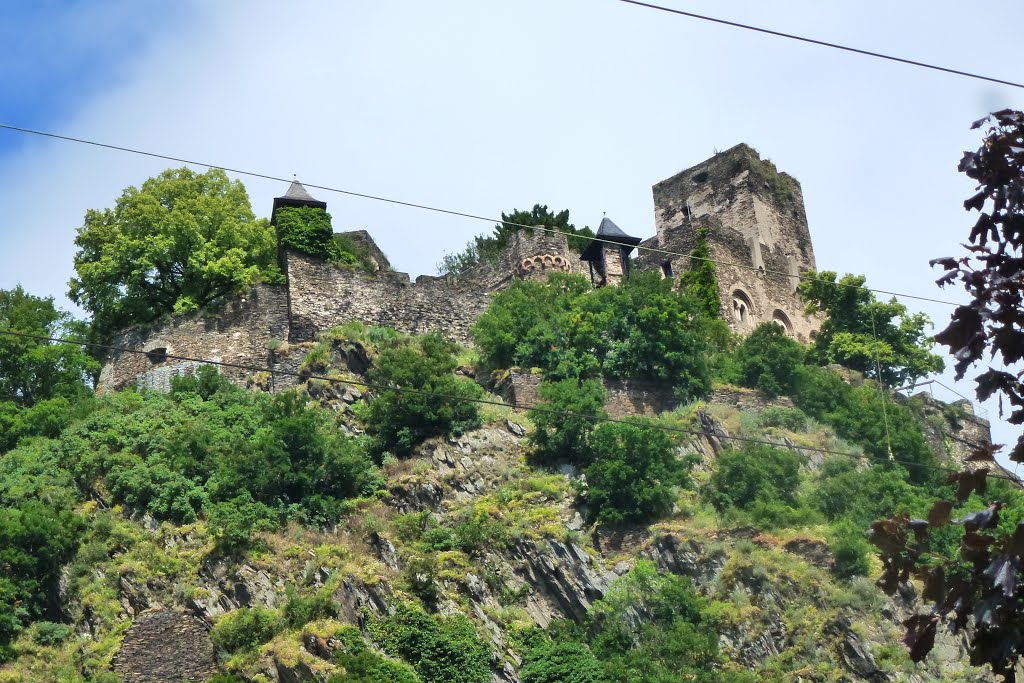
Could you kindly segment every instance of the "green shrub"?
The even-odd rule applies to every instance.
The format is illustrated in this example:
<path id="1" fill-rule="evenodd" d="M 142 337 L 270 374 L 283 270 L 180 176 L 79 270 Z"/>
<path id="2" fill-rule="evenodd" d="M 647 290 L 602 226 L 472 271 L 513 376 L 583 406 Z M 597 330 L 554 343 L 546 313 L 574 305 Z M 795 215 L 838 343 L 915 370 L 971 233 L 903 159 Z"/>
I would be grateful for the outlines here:
<path id="1" fill-rule="evenodd" d="M 397 388 L 379 390 L 369 406 L 367 413 L 368 428 L 374 438 L 376 451 L 381 457 L 386 451 L 401 456 L 407 455 L 413 447 L 428 437 L 450 433 L 458 435 L 482 424 L 477 404 L 472 401 L 483 396 L 483 391 L 477 383 L 455 377 L 455 346 L 436 333 L 430 333 L 409 344 L 387 349 L 380 353 L 369 376 L 374 384 Z"/>
<path id="2" fill-rule="evenodd" d="M 369 648 L 359 630 L 352 627 L 344 627 L 341 631 L 335 634 L 334 639 L 340 642 L 341 647 L 334 652 L 333 657 L 336 664 L 344 669 L 344 673 L 337 673 L 328 678 L 327 683 L 420 683 L 420 679 L 411 667 L 404 663 L 386 658 Z"/>
<path id="3" fill-rule="evenodd" d="M 674 443 L 665 431 L 654 428 L 652 424 L 638 421 L 638 425 L 606 422 L 595 428 L 590 440 L 591 463 L 585 470 L 587 481 L 587 500 L 592 519 L 612 524 L 645 520 L 669 514 L 675 499 L 675 487 L 689 484 L 688 470 L 694 460 L 683 461 L 676 459 Z"/>
<path id="4" fill-rule="evenodd" d="M 58 623 L 47 621 L 39 621 L 35 623 L 35 630 L 32 637 L 33 642 L 41 646 L 51 646 L 58 645 L 70 638 L 73 632 L 72 628 L 65 624 Z"/>
<path id="5" fill-rule="evenodd" d="M 278 526 L 278 520 L 272 509 L 261 503 L 254 501 L 248 491 L 230 500 L 207 505 L 208 527 L 209 533 L 214 540 L 216 552 L 225 555 L 238 555 L 251 547 L 256 534 L 265 531 L 270 531 Z"/>
<path id="6" fill-rule="evenodd" d="M 403 573 L 403 578 L 411 594 L 417 597 L 428 605 L 434 605 L 440 596 L 440 591 L 437 584 L 437 558 L 432 552 L 427 554 L 413 555 L 408 558 Z"/>
<path id="7" fill-rule="evenodd" d="M 483 643 L 470 622 L 461 615 L 453 617 L 432 616 L 416 608 L 400 604 L 393 615 L 371 622 L 370 629 L 376 641 L 380 643 L 388 654 L 401 658 L 410 664 L 424 683 L 486 683 L 491 680 L 490 649 Z"/>
<path id="8" fill-rule="evenodd" d="M 0 508 L 0 568 L 4 568 L 0 580 L 0 661 L 11 654 L 7 646 L 21 629 L 31 621 L 43 616 L 48 605 L 57 599 L 60 568 L 69 561 L 77 548 L 83 527 L 83 520 L 73 513 L 49 507 L 37 501 L 25 501 L 17 507 Z"/>
<path id="9" fill-rule="evenodd" d="M 338 614 L 338 604 L 334 601 L 330 589 L 322 589 L 311 595 L 305 596 L 300 595 L 293 589 L 289 588 L 287 592 L 287 600 L 282 610 L 282 615 L 285 622 L 290 628 L 299 628 L 308 623 L 322 619 L 335 618 Z"/>
<path id="10" fill-rule="evenodd" d="M 606 391 L 601 383 L 593 380 L 579 381 L 574 378 L 553 382 L 544 381 L 540 384 L 539 391 L 543 401 L 536 410 L 531 410 L 528 415 L 536 428 L 529 438 L 535 449 L 530 457 L 538 463 L 549 464 L 564 462 L 584 467 L 590 462 L 591 454 L 588 442 L 597 420 L 607 416 L 603 409 L 606 398 Z"/>
<path id="11" fill-rule="evenodd" d="M 903 512 L 924 515 L 932 497 L 928 493 L 909 484 L 905 470 L 881 466 L 859 467 L 856 459 L 835 457 L 823 462 L 819 470 L 816 484 L 808 495 L 809 504 L 822 513 L 831 521 L 847 518 L 862 530 L 875 520 Z"/>
<path id="12" fill-rule="evenodd" d="M 819 421 L 833 427 L 839 436 L 862 447 L 867 454 L 877 461 L 888 461 L 891 456 L 903 462 L 913 483 L 931 485 L 937 481 L 937 475 L 931 467 L 935 460 L 921 429 L 920 423 L 911 410 L 888 397 L 874 384 L 868 383 L 855 387 L 848 385 L 833 371 L 823 368 L 805 366 L 800 369 L 794 401 L 805 413 Z"/>
<path id="13" fill-rule="evenodd" d="M 850 578 L 856 576 L 866 576 L 870 570 L 869 555 L 872 551 L 872 546 L 865 537 L 863 529 L 850 522 L 844 522 L 833 526 L 830 534 L 829 545 L 834 557 L 834 570 L 837 575 L 844 578 Z"/>
<path id="14" fill-rule="evenodd" d="M 760 325 L 737 346 L 735 353 L 739 376 L 738 380 L 742 386 L 757 389 L 767 397 L 792 394 L 797 384 L 798 370 L 803 363 L 804 349 L 799 343 L 787 336 L 785 330 L 779 325 L 773 322 L 767 322 Z"/>
<path id="15" fill-rule="evenodd" d="M 576 642 L 552 642 L 529 652 L 519 673 L 520 683 L 599 683 L 602 679 L 602 667 L 587 645 Z"/>
<path id="16" fill-rule="evenodd" d="M 603 599 L 596 601 L 587 616 L 584 631 L 588 646 L 601 663 L 603 671 L 602 681 L 697 681 L 709 683 L 724 681 L 754 681 L 753 677 L 730 678 L 719 673 L 718 624 L 710 615 L 708 602 L 697 594 L 689 579 L 670 574 L 659 574 L 651 562 L 640 560 L 631 571 L 613 582 Z M 645 615 L 642 620 L 635 617 L 640 614 Z"/>
<path id="17" fill-rule="evenodd" d="M 793 432 L 802 432 L 808 429 L 809 421 L 808 416 L 799 409 L 795 408 L 773 407 L 766 408 L 758 414 L 758 424 L 762 427 L 777 427 Z"/>
<path id="18" fill-rule="evenodd" d="M 244 651 L 250 651 L 271 640 L 284 629 L 285 623 L 275 610 L 256 607 L 237 609 L 222 616 L 211 629 L 210 638 L 215 650 L 229 654 Z"/>
<path id="19" fill-rule="evenodd" d="M 703 315 L 698 301 L 686 290 L 673 290 L 671 281 L 652 273 L 635 273 L 619 286 L 592 290 L 583 277 L 552 275 L 547 282 L 520 281 L 497 294 L 471 331 L 487 366 L 505 368 L 516 366 L 541 368 L 550 379 L 631 378 L 655 379 L 672 384 L 681 399 L 701 398 L 710 391 L 710 335 L 721 328 Z"/>
<path id="20" fill-rule="evenodd" d="M 791 507 L 797 507 L 796 493 L 801 481 L 800 470 L 801 458 L 789 451 L 764 445 L 749 445 L 742 448 L 726 450 L 719 456 L 705 491 L 706 498 L 720 511 L 735 508 L 748 509 L 757 501 L 778 502 Z"/>

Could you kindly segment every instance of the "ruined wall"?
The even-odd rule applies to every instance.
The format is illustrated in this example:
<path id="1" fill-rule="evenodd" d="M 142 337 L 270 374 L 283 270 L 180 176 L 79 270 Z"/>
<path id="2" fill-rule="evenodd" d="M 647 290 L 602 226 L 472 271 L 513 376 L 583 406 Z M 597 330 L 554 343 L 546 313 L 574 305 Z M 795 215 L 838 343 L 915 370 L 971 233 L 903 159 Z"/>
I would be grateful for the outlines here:
<path id="1" fill-rule="evenodd" d="M 217 672 L 213 650 L 206 628 L 199 620 L 183 612 L 171 610 L 155 610 L 139 614 L 126 634 L 121 648 L 113 662 L 113 669 L 124 683 L 177 683 L 205 681 Z"/>
<path id="2" fill-rule="evenodd" d="M 405 333 L 416 334 L 436 331 L 455 341 L 465 343 L 469 341 L 469 329 L 488 304 L 488 289 L 477 283 L 442 277 L 420 276 L 413 285 L 406 273 L 382 272 L 371 275 L 336 266 L 304 254 L 290 252 L 285 256 L 289 283 L 290 342 L 313 341 L 319 332 L 350 321 L 359 321 L 371 326 L 388 326 Z"/>
<path id="3" fill-rule="evenodd" d="M 107 351 L 97 389 L 99 394 L 135 385 L 167 391 L 174 375 L 194 372 L 199 363 L 163 358 L 161 348 L 167 354 L 247 365 L 266 366 L 269 361 L 268 343 L 272 340 L 287 340 L 288 334 L 287 294 L 284 286 L 257 285 L 244 294 L 232 297 L 216 308 L 190 315 L 171 318 L 163 324 L 151 327 L 139 326 L 127 329 L 111 342 L 114 346 L 151 352 L 149 356 L 135 353 Z M 242 384 L 251 373 L 247 370 L 221 367 L 219 371 Z"/>
<path id="4" fill-rule="evenodd" d="M 775 320 L 793 336 L 806 343 L 820 322 L 803 314 L 803 304 L 796 292 L 799 274 L 816 268 L 800 185 L 794 178 L 778 171 L 748 146 L 741 144 L 655 185 L 653 189 L 656 215 L 657 236 L 642 243 L 682 254 L 689 254 L 697 244 L 697 227 L 708 227 L 711 258 L 715 260 L 722 302 L 722 315 L 738 332 L 749 332 L 759 323 Z M 645 270 L 661 270 L 663 262 L 668 261 L 675 277 L 689 269 L 688 258 L 642 251 L 637 264 Z"/>
<path id="5" fill-rule="evenodd" d="M 641 380 L 615 380 L 602 381 L 608 394 L 604 409 L 611 417 L 616 418 L 641 416 L 652 417 L 662 412 L 671 410 L 680 405 L 670 386 L 657 382 Z M 540 374 L 512 372 L 500 382 L 495 391 L 509 404 L 518 407 L 534 406 L 542 401 L 539 391 L 539 385 L 543 378 Z"/>

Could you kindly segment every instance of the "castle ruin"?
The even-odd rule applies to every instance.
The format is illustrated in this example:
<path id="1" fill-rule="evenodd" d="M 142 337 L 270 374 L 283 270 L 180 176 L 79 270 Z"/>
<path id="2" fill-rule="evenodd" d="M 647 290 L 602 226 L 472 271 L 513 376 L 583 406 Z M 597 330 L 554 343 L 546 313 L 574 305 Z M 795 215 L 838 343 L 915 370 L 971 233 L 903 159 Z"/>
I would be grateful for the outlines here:
<path id="1" fill-rule="evenodd" d="M 468 344 L 470 327 L 488 305 L 490 295 L 520 278 L 542 279 L 552 272 L 588 274 L 594 286 L 614 286 L 632 271 L 656 271 L 674 278 L 690 267 L 689 255 L 698 242 L 698 228 L 705 227 L 712 260 L 716 261 L 723 318 L 739 333 L 749 332 L 760 322 L 773 321 L 804 343 L 812 337 L 818 321 L 805 315 L 797 290 L 800 274 L 816 267 L 799 182 L 776 169 L 747 145 L 740 144 L 653 186 L 657 235 L 645 240 L 629 235 L 605 216 L 594 240 L 581 254 L 571 252 L 565 235 L 525 228 L 511 234 L 507 246 L 495 261 L 481 263 L 459 277 L 419 276 L 413 283 L 407 274 L 393 271 L 384 255 L 364 230 L 344 234 L 367 249 L 375 272 L 343 267 L 303 253 L 282 249 L 278 258 L 288 284 L 261 284 L 228 299 L 216 308 L 153 325 L 131 327 L 112 342 L 115 347 L 145 351 L 147 355 L 111 350 L 105 359 L 98 388 L 103 393 L 136 384 L 166 390 L 173 376 L 192 371 L 203 360 L 221 361 L 223 373 L 241 383 L 252 381 L 253 371 L 240 366 L 267 367 L 271 391 L 290 384 L 286 377 L 274 382 L 274 372 L 294 372 L 299 361 L 274 351 L 280 345 L 315 341 L 320 333 L 347 322 L 390 327 L 412 335 L 436 330 L 455 341 Z M 279 208 L 307 206 L 326 210 L 327 203 L 314 198 L 296 181 L 274 203 L 272 221 Z"/>

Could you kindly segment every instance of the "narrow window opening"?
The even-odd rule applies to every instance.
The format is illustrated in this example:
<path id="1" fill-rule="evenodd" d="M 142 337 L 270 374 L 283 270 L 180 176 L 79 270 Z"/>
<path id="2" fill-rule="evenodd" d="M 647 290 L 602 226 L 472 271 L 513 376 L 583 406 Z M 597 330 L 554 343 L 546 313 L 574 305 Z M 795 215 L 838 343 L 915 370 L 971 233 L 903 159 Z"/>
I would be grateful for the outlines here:
<path id="1" fill-rule="evenodd" d="M 673 274 L 671 262 L 667 260 L 662 263 L 661 266 L 662 273 L 664 278 L 673 279 Z"/>

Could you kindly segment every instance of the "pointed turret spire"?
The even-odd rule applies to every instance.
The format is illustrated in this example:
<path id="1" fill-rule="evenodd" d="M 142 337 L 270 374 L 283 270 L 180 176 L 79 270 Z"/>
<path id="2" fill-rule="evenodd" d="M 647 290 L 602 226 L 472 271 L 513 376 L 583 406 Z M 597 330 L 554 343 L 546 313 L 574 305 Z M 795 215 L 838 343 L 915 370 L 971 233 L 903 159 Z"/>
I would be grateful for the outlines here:
<path id="1" fill-rule="evenodd" d="M 302 184 L 296 179 L 291 182 L 285 194 L 274 199 L 272 213 L 272 222 L 276 222 L 276 214 L 278 209 L 284 207 L 299 207 L 308 206 L 316 208 L 327 209 L 327 203 L 316 199 L 312 197 Z"/>
<path id="2" fill-rule="evenodd" d="M 603 286 L 607 284 L 616 284 L 629 273 L 629 255 L 642 239 L 627 234 L 605 215 L 602 219 L 595 236 L 597 239 L 591 241 L 581 255 L 581 259 L 590 263 L 591 277 L 593 286 Z"/>

